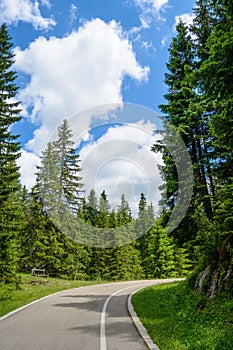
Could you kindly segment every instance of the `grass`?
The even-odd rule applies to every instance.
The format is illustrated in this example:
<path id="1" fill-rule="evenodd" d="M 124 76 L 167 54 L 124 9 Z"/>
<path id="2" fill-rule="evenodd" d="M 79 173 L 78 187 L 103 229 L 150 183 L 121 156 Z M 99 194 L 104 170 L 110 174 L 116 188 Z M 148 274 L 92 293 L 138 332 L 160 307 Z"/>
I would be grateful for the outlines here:
<path id="1" fill-rule="evenodd" d="M 65 280 L 52 278 L 36 277 L 26 274 L 19 275 L 21 283 L 18 285 L 12 283 L 8 284 L 0 283 L 0 317 L 14 310 L 35 300 L 45 296 L 62 290 L 80 287 L 83 286 L 100 283 L 99 281 L 91 281 Z"/>
<path id="2" fill-rule="evenodd" d="M 149 335 L 161 350 L 184 350 L 188 349 L 195 350 L 233 350 L 233 298 L 227 293 L 218 296 L 211 300 L 204 296 L 195 293 L 189 289 L 185 282 L 180 282 L 156 286 L 145 289 L 135 294 L 132 299 L 133 306 L 143 324 L 148 331 Z"/>

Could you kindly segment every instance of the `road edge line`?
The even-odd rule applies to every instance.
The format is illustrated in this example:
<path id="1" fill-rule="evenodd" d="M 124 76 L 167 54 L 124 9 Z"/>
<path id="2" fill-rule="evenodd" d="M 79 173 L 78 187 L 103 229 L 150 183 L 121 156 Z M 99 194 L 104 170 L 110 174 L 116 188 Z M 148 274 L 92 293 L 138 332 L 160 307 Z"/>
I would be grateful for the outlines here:
<path id="1" fill-rule="evenodd" d="M 110 295 L 108 297 L 105 301 L 104 305 L 101 312 L 100 327 L 100 350 L 107 350 L 106 333 L 106 313 L 108 305 L 111 299 L 119 293 L 132 288 L 135 286 L 130 286 L 116 291 Z"/>
<path id="2" fill-rule="evenodd" d="M 57 295 L 63 292 L 75 289 L 79 289 L 85 287 L 83 286 L 79 286 L 81 287 L 72 288 L 59 291 L 55 292 L 56 293 L 49 294 L 45 296 L 35 300 L 16 309 L 11 311 L 8 313 L 0 317 L 0 321 L 1 321 L 11 316 L 12 316 L 17 313 L 33 305 L 50 297 L 53 296 Z"/>

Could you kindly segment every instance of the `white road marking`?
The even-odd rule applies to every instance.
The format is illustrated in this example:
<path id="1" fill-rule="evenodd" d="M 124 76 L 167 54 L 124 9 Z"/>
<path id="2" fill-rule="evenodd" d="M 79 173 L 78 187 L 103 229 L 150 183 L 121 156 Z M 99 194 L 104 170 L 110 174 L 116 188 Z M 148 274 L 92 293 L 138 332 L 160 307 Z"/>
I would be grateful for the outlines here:
<path id="1" fill-rule="evenodd" d="M 53 296 L 61 294 L 61 293 L 69 291 L 69 290 L 72 291 L 76 289 L 80 289 L 84 287 L 83 286 L 79 286 L 81 287 L 69 289 L 61 291 L 60 291 L 50 294 L 38 299 L 31 302 L 10 312 L 6 314 L 1 317 L 0 316 L 0 321 L 1 321 L 23 310 L 37 303 Z"/>
<path id="2" fill-rule="evenodd" d="M 112 297 L 113 297 L 117 294 L 126 290 L 137 287 L 137 284 L 135 287 L 135 285 L 117 291 L 110 295 L 106 300 L 103 307 L 101 315 L 100 328 L 100 350 L 107 350 L 106 337 L 106 326 L 105 328 L 106 322 L 106 312 L 108 305 L 108 304 Z"/>

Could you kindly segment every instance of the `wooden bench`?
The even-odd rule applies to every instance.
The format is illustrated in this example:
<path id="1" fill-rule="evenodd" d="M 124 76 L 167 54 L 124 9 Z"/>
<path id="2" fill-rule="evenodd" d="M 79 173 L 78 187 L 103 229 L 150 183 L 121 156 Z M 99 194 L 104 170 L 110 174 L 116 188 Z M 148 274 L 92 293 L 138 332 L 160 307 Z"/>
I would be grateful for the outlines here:
<path id="1" fill-rule="evenodd" d="M 32 268 L 31 273 L 33 276 L 38 276 L 45 277 L 49 276 L 46 274 L 46 270 L 44 269 L 42 269 Z"/>

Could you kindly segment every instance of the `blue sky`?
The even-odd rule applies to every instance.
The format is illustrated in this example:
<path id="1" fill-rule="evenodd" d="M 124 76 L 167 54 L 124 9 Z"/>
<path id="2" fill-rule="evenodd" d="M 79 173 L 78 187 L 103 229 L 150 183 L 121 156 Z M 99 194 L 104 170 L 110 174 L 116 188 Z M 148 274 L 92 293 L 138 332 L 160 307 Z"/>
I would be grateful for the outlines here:
<path id="1" fill-rule="evenodd" d="M 141 139 L 149 150 L 153 130 L 159 122 L 150 117 L 143 122 L 139 117 L 129 121 L 125 115 L 125 125 L 104 127 L 102 133 L 98 129 L 98 139 L 93 130 L 93 119 L 90 115 L 79 113 L 91 108 L 93 112 L 100 105 L 107 105 L 105 115 L 108 121 L 108 111 L 112 109 L 113 104 L 129 103 L 147 108 L 159 113 L 158 105 L 164 102 L 163 95 L 167 92 L 163 81 L 168 57 L 168 48 L 172 38 L 175 34 L 175 25 L 180 17 L 189 24 L 192 19 L 192 10 L 195 0 L 95 0 L 1 0 L 0 22 L 7 22 L 14 46 L 15 58 L 15 69 L 18 75 L 17 83 L 20 87 L 18 97 L 22 104 L 22 121 L 15 126 L 14 130 L 21 135 L 20 139 L 23 149 L 20 161 L 23 184 L 30 188 L 34 181 L 35 166 L 39 161 L 39 155 L 63 118 L 68 119 L 76 115 L 76 126 L 85 137 L 79 140 L 85 146 L 80 155 L 85 158 L 87 153 L 94 153 L 104 139 L 110 141 L 110 135 L 115 140 L 121 139 L 130 124 L 135 126 L 134 130 L 141 130 L 142 134 L 136 134 L 134 142 L 128 133 L 124 139 L 130 152 L 129 141 L 134 143 Z M 109 159 L 121 159 L 121 155 L 109 151 L 111 145 L 105 144 L 106 159 L 98 160 L 98 177 L 95 173 L 95 180 L 89 181 L 96 189 L 101 190 L 100 181 L 107 181 L 104 171 L 109 175 L 109 170 L 100 164 Z M 128 191 L 133 199 L 130 181 L 133 169 L 127 169 L 126 154 L 122 166 L 127 176 L 122 174 L 112 180 L 125 188 L 129 186 Z M 138 183 L 142 183 L 133 191 L 137 196 L 145 185 L 139 175 Z M 141 155 L 135 154 L 134 165 L 140 169 L 139 159 Z M 102 126 L 104 120 L 100 118 L 96 125 Z M 96 168 L 96 164 L 87 163 L 89 167 Z M 155 195 L 154 200 L 158 200 L 158 194 Z M 111 188 L 111 183 L 105 185 Z M 129 168 L 133 168 L 130 161 Z M 116 166 L 121 166 L 119 161 Z"/>

